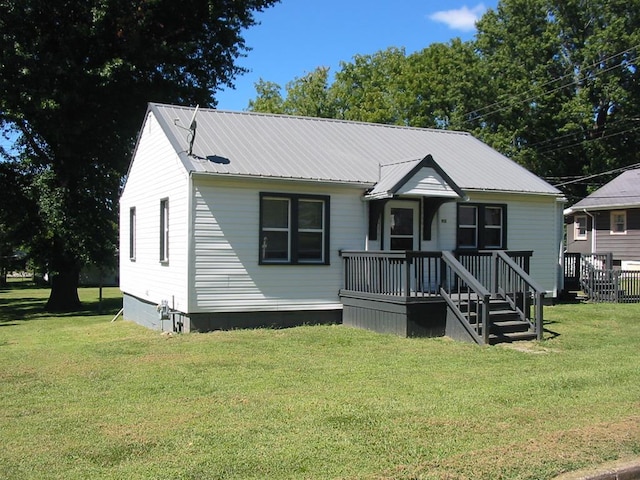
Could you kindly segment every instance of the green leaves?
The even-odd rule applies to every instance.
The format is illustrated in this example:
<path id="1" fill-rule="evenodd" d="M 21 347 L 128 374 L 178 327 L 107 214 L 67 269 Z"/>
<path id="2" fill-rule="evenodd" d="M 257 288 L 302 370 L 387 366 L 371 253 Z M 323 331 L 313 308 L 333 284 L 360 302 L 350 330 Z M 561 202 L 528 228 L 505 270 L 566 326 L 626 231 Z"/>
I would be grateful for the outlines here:
<path id="1" fill-rule="evenodd" d="M 120 179 L 125 173 L 147 105 L 150 101 L 208 106 L 215 106 L 215 92 L 220 86 L 231 85 L 234 76 L 245 71 L 234 62 L 246 49 L 241 32 L 255 24 L 254 13 L 274 4 L 278 0 L 247 0 L 228 2 L 209 0 L 190 0 L 178 2 L 171 0 L 98 0 L 84 1 L 52 0 L 7 0 L 0 3 L 0 125 L 7 125 L 20 132 L 16 145 L 24 166 L 33 168 L 29 196 L 40 214 L 33 234 L 29 239 L 42 267 L 57 272 L 88 262 L 112 260 L 117 238 L 117 199 Z"/>

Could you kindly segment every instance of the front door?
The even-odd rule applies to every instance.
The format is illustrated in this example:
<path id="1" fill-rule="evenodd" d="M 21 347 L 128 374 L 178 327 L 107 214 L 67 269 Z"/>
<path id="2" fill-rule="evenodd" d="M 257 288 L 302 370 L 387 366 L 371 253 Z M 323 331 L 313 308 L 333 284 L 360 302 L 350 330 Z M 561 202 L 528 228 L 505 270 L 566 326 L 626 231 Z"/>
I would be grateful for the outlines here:
<path id="1" fill-rule="evenodd" d="M 390 250 L 419 250 L 419 202 L 398 200 L 389 200 L 385 206 L 385 225 L 384 248 Z"/>

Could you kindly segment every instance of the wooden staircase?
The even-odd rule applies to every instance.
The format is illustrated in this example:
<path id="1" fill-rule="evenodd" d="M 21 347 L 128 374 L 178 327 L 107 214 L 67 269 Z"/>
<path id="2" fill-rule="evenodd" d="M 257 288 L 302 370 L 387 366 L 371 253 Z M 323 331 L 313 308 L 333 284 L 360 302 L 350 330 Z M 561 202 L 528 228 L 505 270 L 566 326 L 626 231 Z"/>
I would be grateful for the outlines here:
<path id="1" fill-rule="evenodd" d="M 537 336 L 536 332 L 531 326 L 529 322 L 521 320 L 519 312 L 513 308 L 507 300 L 495 298 L 489 300 L 489 344 L 493 345 L 501 343 L 508 343 L 519 341 L 535 340 Z M 475 326 L 480 315 L 476 312 L 481 312 L 482 307 L 475 299 L 460 305 L 462 312 L 469 312 L 469 322 Z M 477 326 L 478 335 L 482 335 L 482 326 L 481 324 Z"/>
<path id="2" fill-rule="evenodd" d="M 542 340 L 543 308 L 544 290 L 517 264 L 505 253 L 501 251 L 491 252 L 490 263 L 479 266 L 469 264 L 471 271 L 454 257 L 452 253 L 444 251 L 442 255 L 445 282 L 441 285 L 440 292 L 448 306 L 446 328 L 446 335 L 458 340 L 474 342 L 478 344 L 493 344 L 526 340 Z M 492 272 L 489 277 L 485 272 Z"/>

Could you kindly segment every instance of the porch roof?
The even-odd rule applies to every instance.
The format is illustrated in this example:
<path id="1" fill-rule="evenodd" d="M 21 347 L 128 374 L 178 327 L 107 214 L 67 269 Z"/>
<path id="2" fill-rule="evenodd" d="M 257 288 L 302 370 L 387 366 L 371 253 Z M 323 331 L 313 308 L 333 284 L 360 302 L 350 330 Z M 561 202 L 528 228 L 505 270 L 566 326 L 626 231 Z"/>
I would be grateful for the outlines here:
<path id="1" fill-rule="evenodd" d="M 444 198 L 465 198 L 465 194 L 436 162 L 431 155 L 427 155 L 425 158 L 380 165 L 380 179 L 372 189 L 365 195 L 365 199 L 370 200 L 390 198 L 396 195 L 411 195 Z"/>

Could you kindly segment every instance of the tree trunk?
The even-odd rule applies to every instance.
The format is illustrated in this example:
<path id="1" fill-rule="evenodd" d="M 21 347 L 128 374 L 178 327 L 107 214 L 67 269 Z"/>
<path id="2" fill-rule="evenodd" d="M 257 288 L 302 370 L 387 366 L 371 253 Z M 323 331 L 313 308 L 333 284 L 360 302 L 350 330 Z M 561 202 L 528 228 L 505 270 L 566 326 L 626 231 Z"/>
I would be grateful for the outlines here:
<path id="1" fill-rule="evenodd" d="M 44 309 L 49 312 L 61 312 L 76 311 L 80 309 L 81 305 L 78 294 L 79 274 L 79 270 L 76 266 L 54 275 L 51 279 L 51 290 L 49 298 Z"/>

